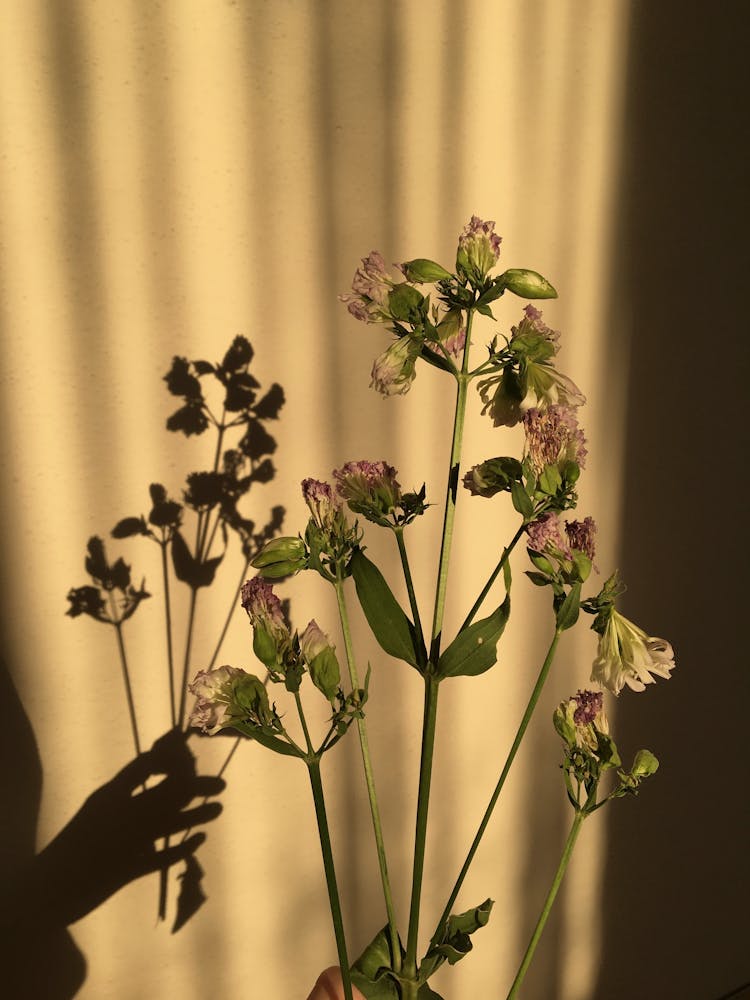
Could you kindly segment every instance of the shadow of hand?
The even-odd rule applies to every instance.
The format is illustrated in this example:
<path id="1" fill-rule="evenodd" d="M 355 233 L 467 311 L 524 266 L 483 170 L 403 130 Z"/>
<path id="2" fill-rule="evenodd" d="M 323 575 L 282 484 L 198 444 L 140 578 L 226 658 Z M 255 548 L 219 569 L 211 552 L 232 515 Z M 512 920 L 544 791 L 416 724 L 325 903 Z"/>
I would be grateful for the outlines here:
<path id="1" fill-rule="evenodd" d="M 35 860 L 30 886 L 22 886 L 22 898 L 29 902 L 43 898 L 44 917 L 59 925 L 68 925 L 93 910 L 126 884 L 146 874 L 164 869 L 189 857 L 205 839 L 205 833 L 195 833 L 168 847 L 159 848 L 156 844 L 166 837 L 182 833 L 217 817 L 221 811 L 220 803 L 205 803 L 189 808 L 194 798 L 215 795 L 226 786 L 221 778 L 196 775 L 194 757 L 187 745 L 187 734 L 174 730 L 161 737 L 150 750 L 139 755 L 108 782 L 90 795 L 76 814 Z M 162 779 L 149 787 L 148 782 L 158 776 Z"/>

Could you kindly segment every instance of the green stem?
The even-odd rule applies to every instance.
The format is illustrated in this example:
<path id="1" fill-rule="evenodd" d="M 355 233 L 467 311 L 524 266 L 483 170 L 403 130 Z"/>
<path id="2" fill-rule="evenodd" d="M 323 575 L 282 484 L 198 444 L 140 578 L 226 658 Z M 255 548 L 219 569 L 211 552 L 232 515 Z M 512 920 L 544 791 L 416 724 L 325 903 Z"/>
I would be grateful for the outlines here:
<path id="1" fill-rule="evenodd" d="M 501 557 L 463 623 L 458 631 L 461 632 L 470 625 L 490 590 L 496 579 L 523 533 L 527 522 L 524 521 L 519 528 L 508 546 L 504 549 Z"/>
<path id="2" fill-rule="evenodd" d="M 444 515 L 434 610 L 430 659 L 433 664 L 437 664 L 444 615 L 450 554 L 452 543 L 459 475 L 462 441 L 469 381 L 463 372 L 456 377 L 458 382 L 454 423 Z M 467 323 L 467 350 L 470 330 L 471 311 Z"/>
<path id="3" fill-rule="evenodd" d="M 439 657 L 446 596 L 450 555 L 452 544 L 468 388 L 471 380 L 468 371 L 473 313 L 471 307 L 467 312 L 467 325 L 461 372 L 456 375 L 457 388 L 452 439 L 435 598 L 429 660 L 425 674 L 425 692 L 419 784 L 415 828 L 415 841 L 409 923 L 405 964 L 406 975 L 415 980 L 417 975 L 417 954 L 421 896 L 425 856 L 428 813 L 436 727 L 439 682 L 430 671 L 436 669 Z"/>
<path id="4" fill-rule="evenodd" d="M 514 740 L 497 783 L 449 899 L 439 920 L 431 945 L 436 943 L 450 914 L 488 824 L 536 706 L 549 673 L 561 632 L 556 630 L 531 695 Z"/>
<path id="5" fill-rule="evenodd" d="M 424 646 L 424 639 L 420 616 L 404 540 L 404 530 L 402 526 L 395 526 L 393 530 L 397 542 L 414 623 L 417 641 L 417 654 L 421 659 Z"/>
<path id="6" fill-rule="evenodd" d="M 405 973 L 415 979 L 417 972 L 416 957 L 417 951 L 421 895 L 423 876 L 431 779 L 437 714 L 439 681 L 428 673 L 425 677 L 425 695 L 420 774 L 415 832 L 415 844 L 408 935 L 405 962 Z"/>
<path id="7" fill-rule="evenodd" d="M 169 691 L 171 724 L 174 729 L 177 722 L 175 693 L 174 674 L 174 660 L 172 632 L 171 606 L 167 554 L 167 540 L 160 542 L 164 592 L 166 632 Z"/>
<path id="8" fill-rule="evenodd" d="M 315 757 L 306 761 L 314 801 L 332 918 L 339 960 L 343 981 L 345 1000 L 353 1000 L 352 984 L 346 945 L 342 915 L 337 885 L 320 771 L 320 761 Z"/>
<path id="9" fill-rule="evenodd" d="M 543 931 L 569 862 L 586 813 L 582 810 L 576 812 L 575 817 L 565 844 L 560 862 L 536 925 L 518 971 L 506 1000 L 512 1000 L 516 997 L 532 959 L 537 945 Z"/>
<path id="10" fill-rule="evenodd" d="M 400 972 L 401 962 L 401 951 L 395 915 L 395 910 L 388 871 L 385 847 L 370 751 L 366 723 L 364 718 L 356 718 L 357 726 L 368 795 L 387 917 L 392 957 L 393 971 Z M 345 646 L 347 663 L 352 688 L 356 691 L 360 687 L 353 647 L 348 613 L 343 588 L 343 581 L 339 572 L 334 583 Z"/>
<path id="11" fill-rule="evenodd" d="M 302 726 L 308 754 L 313 755 L 314 752 L 307 724 L 303 710 L 299 690 L 293 692 L 299 716 Z"/>

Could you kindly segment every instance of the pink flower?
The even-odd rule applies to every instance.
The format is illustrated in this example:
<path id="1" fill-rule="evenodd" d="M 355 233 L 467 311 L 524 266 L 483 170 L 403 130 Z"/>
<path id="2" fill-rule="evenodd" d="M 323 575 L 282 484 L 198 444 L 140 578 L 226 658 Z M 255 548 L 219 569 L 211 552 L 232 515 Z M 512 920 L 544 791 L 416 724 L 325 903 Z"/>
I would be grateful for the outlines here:
<path id="1" fill-rule="evenodd" d="M 380 356 L 374 362 L 371 374 L 371 381 L 370 386 L 384 396 L 389 396 L 397 394 L 405 394 L 409 389 L 416 375 L 415 366 L 416 361 L 421 351 L 421 344 L 408 336 L 402 336 L 397 340 Z"/>
<path id="2" fill-rule="evenodd" d="M 553 405 L 544 410 L 533 408 L 527 411 L 523 420 L 526 437 L 526 454 L 535 473 L 539 476 L 548 466 L 558 466 L 571 461 L 583 468 L 587 453 L 583 432 L 578 426 L 575 408 L 559 405 Z"/>
<path id="3" fill-rule="evenodd" d="M 558 515 L 552 512 L 548 512 L 541 515 L 526 527 L 528 548 L 535 552 L 543 553 L 551 548 L 560 552 L 567 558 L 570 554 L 568 546 L 563 537 L 560 521 Z"/>
<path id="4" fill-rule="evenodd" d="M 229 712 L 229 706 L 232 700 L 232 687 L 234 679 L 245 674 L 243 670 L 229 666 L 223 666 L 210 671 L 200 671 L 188 686 L 188 690 L 198 699 L 190 716 L 190 725 L 200 729 L 205 733 L 213 735 L 226 725 L 231 725 L 232 719 Z"/>
<path id="5" fill-rule="evenodd" d="M 352 283 L 352 294 L 339 295 L 339 300 L 346 304 L 349 311 L 355 318 L 368 323 L 389 321 L 391 317 L 388 307 L 388 295 L 395 284 L 387 273 L 384 259 L 378 251 L 373 251 L 362 260 L 361 266 L 356 270 Z"/>
<path id="6" fill-rule="evenodd" d="M 248 615 L 253 626 L 261 624 L 271 633 L 280 631 L 287 633 L 287 629 L 280 600 L 274 593 L 272 585 L 260 575 L 244 583 L 241 590 L 241 602 Z"/>
<path id="7" fill-rule="evenodd" d="M 321 530 L 330 531 L 340 519 L 340 515 L 342 508 L 342 502 L 329 483 L 309 478 L 302 481 L 302 491 L 304 499 L 310 510 L 314 522 Z"/>
<path id="8" fill-rule="evenodd" d="M 396 470 L 384 461 L 364 461 L 348 462 L 332 474 L 336 480 L 338 493 L 346 500 L 353 511 L 361 513 L 369 519 L 380 522 L 397 507 L 401 499 L 401 489 L 396 477 Z"/>
<path id="9" fill-rule="evenodd" d="M 500 253 L 501 237 L 494 233 L 495 222 L 491 221 L 485 222 L 473 215 L 459 237 L 456 262 L 458 270 L 476 284 L 482 283 L 488 273 L 497 263 Z"/>

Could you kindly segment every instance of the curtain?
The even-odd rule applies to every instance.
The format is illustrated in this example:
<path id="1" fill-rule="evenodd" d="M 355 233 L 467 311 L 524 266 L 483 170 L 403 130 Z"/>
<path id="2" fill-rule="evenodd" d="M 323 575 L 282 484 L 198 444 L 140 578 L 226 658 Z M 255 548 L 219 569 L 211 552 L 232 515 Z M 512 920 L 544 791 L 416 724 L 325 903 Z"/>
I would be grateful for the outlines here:
<path id="1" fill-rule="evenodd" d="M 497 221 L 504 267 L 533 267 L 554 282 L 560 299 L 544 304 L 545 321 L 562 332 L 561 365 L 584 390 L 590 469 L 581 481 L 579 510 L 599 521 L 601 567 L 616 563 L 620 525 L 630 322 L 626 290 L 613 273 L 630 7 L 625 1 L 479 0 L 463 3 L 169 0 L 165 3 L 9 0 L 3 5 L 1 210 L 2 214 L 3 592 L 5 660 L 31 729 L 7 751 L 32 777 L 9 783 L 17 805 L 11 825 L 27 845 L 38 795 L 37 847 L 49 843 L 91 793 L 134 757 L 115 630 L 64 614 L 68 589 L 86 583 L 83 561 L 88 538 L 102 535 L 111 558 L 121 555 L 153 594 L 123 628 L 141 742 L 146 748 L 169 727 L 159 552 L 144 539 L 112 540 L 108 533 L 119 518 L 149 513 L 148 484 L 159 481 L 179 500 L 186 473 L 211 464 L 204 440 L 167 432 L 165 422 L 176 406 L 162 379 L 175 355 L 218 362 L 235 335 L 247 336 L 256 353 L 250 369 L 264 388 L 280 383 L 287 401 L 273 425 L 275 476 L 252 490 L 247 514 L 260 523 L 275 504 L 285 507 L 285 533 L 296 534 L 307 520 L 298 484 L 355 458 L 388 459 L 407 488 L 426 482 L 432 507 L 410 539 L 417 593 L 427 595 L 434 582 L 440 504 L 445 489 L 452 404 L 437 372 L 421 371 L 409 395 L 385 401 L 368 389 L 371 362 L 388 344 L 379 328 L 357 324 L 338 301 L 361 257 L 378 248 L 389 262 L 424 256 L 451 264 L 458 234 L 473 213 Z M 156 923 L 157 875 L 133 881 L 71 926 L 78 962 L 60 958 L 59 996 L 66 970 L 84 998 L 302 997 L 335 954 L 309 789 L 297 763 L 243 744 L 227 768 L 222 812 L 198 852 L 207 899 L 184 928 L 170 935 L 178 883 L 170 876 L 168 921 Z M 492 896 L 496 911 L 471 956 L 440 980 L 455 997 L 505 995 L 552 876 L 571 815 L 557 766 L 560 750 L 549 720 L 554 705 L 587 682 L 595 636 L 568 636 L 497 815 L 458 903 L 464 910 Z M 552 630 L 546 596 L 525 585 L 523 556 L 516 567 L 514 617 L 493 672 L 446 684 L 440 715 L 424 896 L 423 937 L 445 902 L 518 724 Z M 421 683 L 413 670 L 384 660 L 359 617 L 354 623 L 361 664 L 373 666 L 368 716 L 398 914 L 407 915 L 421 715 Z M 590 822 L 528 984 L 528 997 L 580 1000 L 594 996 L 599 952 L 604 823 Z M 351 952 L 357 955 L 381 925 L 379 884 L 354 736 L 326 757 L 324 772 Z M 446 628 L 455 628 L 513 528 L 513 512 L 461 497 Z M 209 658 L 242 564 L 233 548 L 220 568 L 219 582 L 198 599 L 190 676 Z M 334 596 L 309 573 L 282 586 L 295 623 L 336 628 Z M 465 448 L 466 467 L 507 449 L 473 395 Z M 249 626 L 239 613 L 222 648 L 221 661 L 255 671 Z M 217 773 L 230 741 L 194 740 L 200 772 Z M 175 647 L 181 663 L 189 605 L 175 588 Z M 504 300 L 496 312 L 501 333 L 520 320 L 520 305 Z M 383 538 L 367 541 L 395 579 L 398 562 Z"/>

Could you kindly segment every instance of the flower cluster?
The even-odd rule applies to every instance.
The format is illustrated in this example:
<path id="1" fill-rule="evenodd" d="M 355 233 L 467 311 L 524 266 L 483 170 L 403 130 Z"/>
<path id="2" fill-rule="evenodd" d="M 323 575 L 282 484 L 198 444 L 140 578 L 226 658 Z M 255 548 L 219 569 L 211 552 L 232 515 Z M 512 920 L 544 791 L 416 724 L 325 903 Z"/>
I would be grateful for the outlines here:
<path id="1" fill-rule="evenodd" d="M 588 516 L 582 521 L 566 521 L 564 525 L 564 535 L 559 516 L 552 511 L 542 514 L 526 527 L 528 548 L 535 552 L 560 555 L 569 560 L 574 550 L 583 553 L 593 562 L 595 554 L 595 539 L 597 527 L 593 518 Z"/>
<path id="2" fill-rule="evenodd" d="M 533 408 L 527 411 L 523 419 L 526 441 L 525 452 L 531 468 L 538 477 L 549 466 L 555 466 L 562 471 L 563 467 L 568 463 L 574 463 L 581 468 L 584 466 L 587 453 L 585 437 L 583 431 L 579 428 L 575 409 L 568 406 L 554 405 L 544 409 Z"/>

